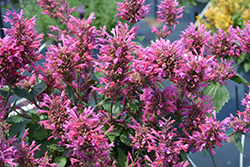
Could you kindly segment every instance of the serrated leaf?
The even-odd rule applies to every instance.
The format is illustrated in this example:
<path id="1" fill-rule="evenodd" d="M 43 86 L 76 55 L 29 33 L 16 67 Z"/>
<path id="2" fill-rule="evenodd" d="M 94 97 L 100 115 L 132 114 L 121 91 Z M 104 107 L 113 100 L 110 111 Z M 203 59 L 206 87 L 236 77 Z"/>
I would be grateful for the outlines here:
<path id="1" fill-rule="evenodd" d="M 112 142 L 114 141 L 116 137 L 120 135 L 120 131 L 118 130 L 113 130 L 112 132 L 108 132 L 107 135 L 111 143 Z"/>
<path id="2" fill-rule="evenodd" d="M 75 96 L 75 93 L 73 89 L 70 85 L 67 85 L 65 92 L 65 94 L 69 97 L 67 98 L 71 99 L 71 100 L 74 104 L 75 99 L 74 94 Z"/>
<path id="3" fill-rule="evenodd" d="M 52 162 L 55 163 L 57 164 L 57 167 L 64 167 L 66 165 L 67 161 L 66 157 L 56 157 L 54 161 Z"/>
<path id="4" fill-rule="evenodd" d="M 222 85 L 217 82 L 211 82 L 208 86 L 207 88 L 203 88 L 205 89 L 204 91 L 204 95 L 210 94 L 208 95 L 210 96 L 212 101 L 213 101 L 213 106 L 214 106 L 217 113 L 219 113 L 219 112 L 225 104 L 230 98 L 229 93 L 227 89 L 224 85 Z"/>
<path id="5" fill-rule="evenodd" d="M 65 150 L 65 148 L 61 146 L 58 146 L 58 144 L 50 144 L 52 145 L 47 145 L 48 148 L 52 150 L 54 150 L 60 152 L 64 152 Z"/>
<path id="6" fill-rule="evenodd" d="M 118 162 L 119 166 L 125 166 L 126 164 L 126 154 L 118 147 L 117 146 L 118 156 Z"/>
<path id="7" fill-rule="evenodd" d="M 111 102 L 109 101 L 107 101 L 104 99 L 101 104 L 102 104 L 103 108 L 108 111 L 111 112 Z"/>
<path id="8" fill-rule="evenodd" d="M 35 122 L 39 122 L 40 120 L 40 119 L 39 115 L 32 113 L 31 116 L 33 121 Z"/>
<path id="9" fill-rule="evenodd" d="M 45 90 L 47 86 L 46 82 L 43 81 L 37 84 L 33 87 L 31 92 L 30 93 L 34 96 L 32 97 L 36 97 L 40 94 Z"/>
<path id="10" fill-rule="evenodd" d="M 236 83 L 243 84 L 247 84 L 245 85 L 250 86 L 250 83 L 245 79 L 241 76 L 237 74 L 235 75 L 233 76 L 235 77 L 229 78 L 232 80 L 236 82 Z"/>
<path id="11" fill-rule="evenodd" d="M 10 117 L 9 117 L 7 121 L 13 123 L 18 123 L 22 121 L 23 119 L 23 117 L 19 115 L 15 115 Z"/>
<path id="12" fill-rule="evenodd" d="M 17 134 L 23 130 L 24 130 L 26 126 L 30 121 L 29 120 L 26 120 L 22 121 L 18 123 L 13 124 L 10 128 L 10 132 L 12 135 L 16 135 Z"/>
<path id="13" fill-rule="evenodd" d="M 119 114 L 123 112 L 124 106 L 120 101 L 116 101 L 118 102 L 113 103 L 112 108 L 112 113 L 117 114 Z"/>
<path id="14" fill-rule="evenodd" d="M 34 96 L 30 93 L 25 90 L 26 89 L 20 89 L 22 88 L 15 87 L 14 90 L 14 92 L 17 96 L 25 98 L 31 101 L 36 102 L 36 100 Z"/>
<path id="15" fill-rule="evenodd" d="M 48 138 L 48 134 L 46 130 L 42 127 L 40 127 L 38 131 L 34 133 L 36 134 L 33 135 L 34 138 L 38 140 L 42 140 L 46 138 Z"/>
<path id="16" fill-rule="evenodd" d="M 242 144 L 239 136 L 238 133 L 234 133 L 234 141 L 236 146 L 240 152 L 244 155 L 243 150 Z"/>
<path id="17" fill-rule="evenodd" d="M 120 138 L 121 142 L 128 146 L 132 146 L 130 144 L 132 143 L 131 139 L 129 137 L 129 133 L 125 132 L 122 134 L 121 134 Z"/>

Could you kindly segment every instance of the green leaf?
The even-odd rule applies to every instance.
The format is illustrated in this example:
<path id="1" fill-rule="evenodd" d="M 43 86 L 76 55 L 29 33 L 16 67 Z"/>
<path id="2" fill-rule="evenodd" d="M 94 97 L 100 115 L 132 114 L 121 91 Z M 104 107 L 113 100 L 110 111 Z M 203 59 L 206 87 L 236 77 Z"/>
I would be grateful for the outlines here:
<path id="1" fill-rule="evenodd" d="M 35 122 L 39 122 L 40 120 L 40 118 L 38 114 L 31 113 L 32 120 Z"/>
<path id="2" fill-rule="evenodd" d="M 26 125 L 31 121 L 27 120 L 23 120 L 25 121 L 22 121 L 18 123 L 13 124 L 10 128 L 10 132 L 12 135 L 16 135 L 17 134 L 26 128 Z"/>
<path id="3" fill-rule="evenodd" d="M 47 145 L 47 149 L 48 148 L 52 150 L 54 150 L 58 152 L 64 152 L 65 150 L 65 148 L 61 146 L 58 146 L 58 144 L 50 144 L 52 145 Z"/>
<path id="4" fill-rule="evenodd" d="M 66 157 L 56 157 L 54 161 L 54 163 L 57 163 L 57 167 L 64 167 L 66 165 L 67 161 Z"/>
<path id="5" fill-rule="evenodd" d="M 73 89 L 70 85 L 67 85 L 65 92 L 68 97 L 68 99 L 69 97 L 74 104 L 75 101 L 75 96 L 74 98 L 75 93 Z"/>
<path id="6" fill-rule="evenodd" d="M 32 97 L 36 97 L 40 94 L 45 90 L 47 86 L 46 82 L 43 81 L 39 83 L 33 87 L 31 92 L 30 93 L 34 96 Z"/>
<path id="7" fill-rule="evenodd" d="M 129 137 L 129 133 L 127 132 L 123 132 L 120 137 L 121 142 L 128 146 L 132 146 L 130 144 L 132 143 L 131 139 Z"/>
<path id="8" fill-rule="evenodd" d="M 225 104 L 230 98 L 229 93 L 227 89 L 224 85 L 222 85 L 217 82 L 211 82 L 208 86 L 207 88 L 203 88 L 205 89 L 204 91 L 204 95 L 210 94 L 208 95 L 213 98 L 210 99 L 213 101 L 213 106 L 214 106 L 217 113 L 219 113 L 219 112 Z"/>
<path id="9" fill-rule="evenodd" d="M 13 123 L 18 123 L 22 121 L 23 119 L 23 117 L 19 115 L 13 115 L 15 116 L 8 117 L 7 121 Z"/>
<path id="10" fill-rule="evenodd" d="M 250 86 L 250 83 L 245 79 L 241 76 L 237 74 L 233 77 L 231 78 L 229 78 L 237 83 L 242 84 L 247 84 L 245 85 Z"/>
<path id="11" fill-rule="evenodd" d="M 126 154 L 118 147 L 117 146 L 118 156 L 118 162 L 119 166 L 123 167 L 124 166 L 126 165 Z"/>
<path id="12" fill-rule="evenodd" d="M 116 130 L 111 131 L 113 132 L 108 132 L 107 135 L 111 143 L 112 142 L 114 141 L 116 137 L 120 135 L 120 131 L 115 129 Z"/>
<path id="13" fill-rule="evenodd" d="M 112 113 L 115 114 L 119 114 L 123 112 L 124 106 L 120 101 L 116 101 L 118 102 L 113 103 L 112 109 Z"/>
<path id="14" fill-rule="evenodd" d="M 98 104 L 103 106 L 104 109 L 110 112 L 111 110 L 111 102 L 109 101 L 106 100 L 108 99 L 105 99 L 98 103 Z"/>
<path id="15" fill-rule="evenodd" d="M 99 81 L 100 76 L 101 77 L 104 77 L 105 76 L 102 72 L 96 71 L 98 72 L 95 72 L 93 76 L 93 80 L 98 81 Z"/>
<path id="16" fill-rule="evenodd" d="M 238 133 L 234 133 L 234 141 L 236 146 L 240 152 L 244 155 L 243 150 L 242 144 L 239 136 Z"/>
<path id="17" fill-rule="evenodd" d="M 106 98 L 102 100 L 100 102 L 94 106 L 95 107 L 105 104 L 106 99 L 107 100 L 112 100 L 110 98 Z M 110 108 L 109 109 L 110 111 Z"/>
<path id="18" fill-rule="evenodd" d="M 103 108 L 108 111 L 111 112 L 111 105 L 112 107 L 112 113 L 115 114 L 119 114 L 123 111 L 124 107 L 124 105 L 119 101 L 118 101 L 114 103 L 113 104 L 110 100 L 110 98 L 105 98 L 105 99 L 101 101 L 97 104 L 96 103 L 95 107 L 98 106 L 102 105 Z"/>
<path id="19" fill-rule="evenodd" d="M 0 89 L 0 95 L 5 98 L 7 96 L 8 92 L 7 90 Z M 11 93 L 10 91 L 10 96 L 13 95 L 12 91 Z"/>
<path id="20" fill-rule="evenodd" d="M 187 155 L 188 154 L 184 151 L 182 150 L 181 149 L 180 154 L 182 161 L 184 161 L 188 160 Z"/>
<path id="21" fill-rule="evenodd" d="M 139 110 L 139 105 L 135 104 L 137 103 L 132 102 L 128 104 L 128 107 L 133 110 L 135 111 Z"/>
<path id="22" fill-rule="evenodd" d="M 24 89 L 19 88 L 16 86 L 15 85 L 14 92 L 15 94 L 20 97 L 25 98 L 31 101 L 36 102 L 36 100 L 34 96 L 30 93 L 28 92 Z"/>
<path id="23" fill-rule="evenodd" d="M 46 130 L 44 129 L 45 128 L 40 126 L 38 132 L 37 130 L 33 136 L 34 138 L 38 140 L 42 140 L 46 138 L 48 138 L 48 134 Z"/>
<path id="24" fill-rule="evenodd" d="M 145 36 L 136 36 L 136 39 L 141 42 L 144 40 Z"/>
<path id="25" fill-rule="evenodd" d="M 245 71 L 248 72 L 250 69 L 250 64 L 247 62 L 243 62 L 243 66 Z"/>

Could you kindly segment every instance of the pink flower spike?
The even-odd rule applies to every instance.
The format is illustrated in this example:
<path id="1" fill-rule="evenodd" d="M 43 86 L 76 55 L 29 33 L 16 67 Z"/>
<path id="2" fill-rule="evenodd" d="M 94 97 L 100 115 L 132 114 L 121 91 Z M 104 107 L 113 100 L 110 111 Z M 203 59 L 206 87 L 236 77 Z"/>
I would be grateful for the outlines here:
<path id="1" fill-rule="evenodd" d="M 117 2 L 118 5 L 117 6 L 118 14 L 115 16 L 119 16 L 123 19 L 133 24 L 134 24 L 139 21 L 146 16 L 147 16 L 150 9 L 150 4 L 145 6 L 145 4 L 144 6 L 145 0 L 124 0 L 124 2 L 123 3 Z"/>

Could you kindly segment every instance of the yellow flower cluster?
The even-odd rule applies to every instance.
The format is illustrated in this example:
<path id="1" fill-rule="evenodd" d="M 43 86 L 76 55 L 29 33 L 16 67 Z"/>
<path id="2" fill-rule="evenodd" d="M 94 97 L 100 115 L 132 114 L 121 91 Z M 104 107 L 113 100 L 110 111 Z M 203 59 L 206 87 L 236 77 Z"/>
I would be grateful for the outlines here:
<path id="1" fill-rule="evenodd" d="M 239 26 L 240 27 L 245 24 L 249 19 L 250 21 L 250 0 L 213 0 L 211 1 L 211 5 L 209 8 L 205 13 L 205 19 L 201 19 L 199 15 L 197 18 L 197 22 L 203 23 L 203 24 L 211 30 L 216 31 L 219 27 L 223 30 L 227 30 L 231 24 L 235 27 Z"/>

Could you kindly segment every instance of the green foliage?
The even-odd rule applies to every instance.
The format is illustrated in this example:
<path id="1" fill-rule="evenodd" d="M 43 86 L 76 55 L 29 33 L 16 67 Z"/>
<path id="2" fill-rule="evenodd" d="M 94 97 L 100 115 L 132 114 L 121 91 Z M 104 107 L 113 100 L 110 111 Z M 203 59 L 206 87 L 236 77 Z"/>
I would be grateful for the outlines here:
<path id="1" fill-rule="evenodd" d="M 70 85 L 67 85 L 65 92 L 68 97 L 73 103 L 74 105 L 75 98 L 74 97 L 75 93 L 73 89 Z"/>
<path id="2" fill-rule="evenodd" d="M 234 141 L 236 146 L 240 152 L 244 155 L 243 150 L 242 144 L 238 133 L 234 133 Z"/>
<path id="3" fill-rule="evenodd" d="M 86 11 L 84 15 L 85 18 L 88 18 L 90 14 L 94 11 L 96 20 L 93 20 L 92 25 L 98 27 L 96 28 L 103 27 L 105 24 L 107 28 L 107 32 L 110 32 L 115 25 L 116 25 L 118 20 L 115 16 L 117 13 L 116 6 L 116 2 L 121 2 L 124 0 L 68 0 L 69 6 L 71 8 L 75 6 L 76 6 L 76 10 L 78 9 L 81 4 L 83 4 Z M 58 25 L 60 29 L 64 26 L 53 19 L 46 15 L 44 15 L 40 12 L 43 12 L 43 9 L 37 5 L 37 0 L 19 0 L 20 4 L 20 8 L 23 9 L 26 17 L 31 18 L 32 18 L 35 14 L 37 19 L 36 23 L 37 25 L 36 29 L 40 32 L 38 33 L 43 33 L 45 34 L 44 39 L 46 42 L 48 39 L 48 35 L 46 34 L 50 32 L 50 30 L 49 26 L 54 25 L 54 26 Z M 72 12 L 73 17 L 79 17 L 79 13 L 76 11 L 77 12 Z"/>
<path id="4" fill-rule="evenodd" d="M 237 74 L 231 78 L 230 79 L 237 83 L 242 84 L 246 84 L 244 85 L 250 86 L 250 83 L 245 79 L 241 76 Z"/>
<path id="5" fill-rule="evenodd" d="M 118 161 L 120 167 L 121 165 L 121 167 L 126 165 L 126 155 L 123 151 L 123 150 L 118 147 L 117 149 L 118 151 Z"/>
<path id="6" fill-rule="evenodd" d="M 54 163 L 57 163 L 57 167 L 64 167 L 66 165 L 67 161 L 66 157 L 56 157 L 54 161 Z"/>
<path id="7" fill-rule="evenodd" d="M 230 98 L 229 93 L 227 89 L 224 85 L 222 85 L 217 82 L 211 82 L 208 86 L 204 91 L 204 95 L 210 94 L 208 95 L 213 98 L 210 99 L 213 101 L 213 106 L 214 106 L 217 113 L 220 111 L 225 104 Z"/>
<path id="8" fill-rule="evenodd" d="M 106 25 L 107 29 L 107 32 L 110 32 L 112 28 L 116 25 L 118 20 L 115 16 L 117 13 L 116 6 L 117 6 L 116 2 L 123 2 L 123 0 L 85 0 L 83 1 L 79 0 L 79 4 L 84 4 L 84 7 L 86 11 L 84 15 L 85 15 L 85 18 L 89 16 L 94 10 L 95 14 L 95 18 L 97 18 L 92 22 L 94 26 L 99 27 Z M 75 3 L 78 1 L 74 1 Z"/>

